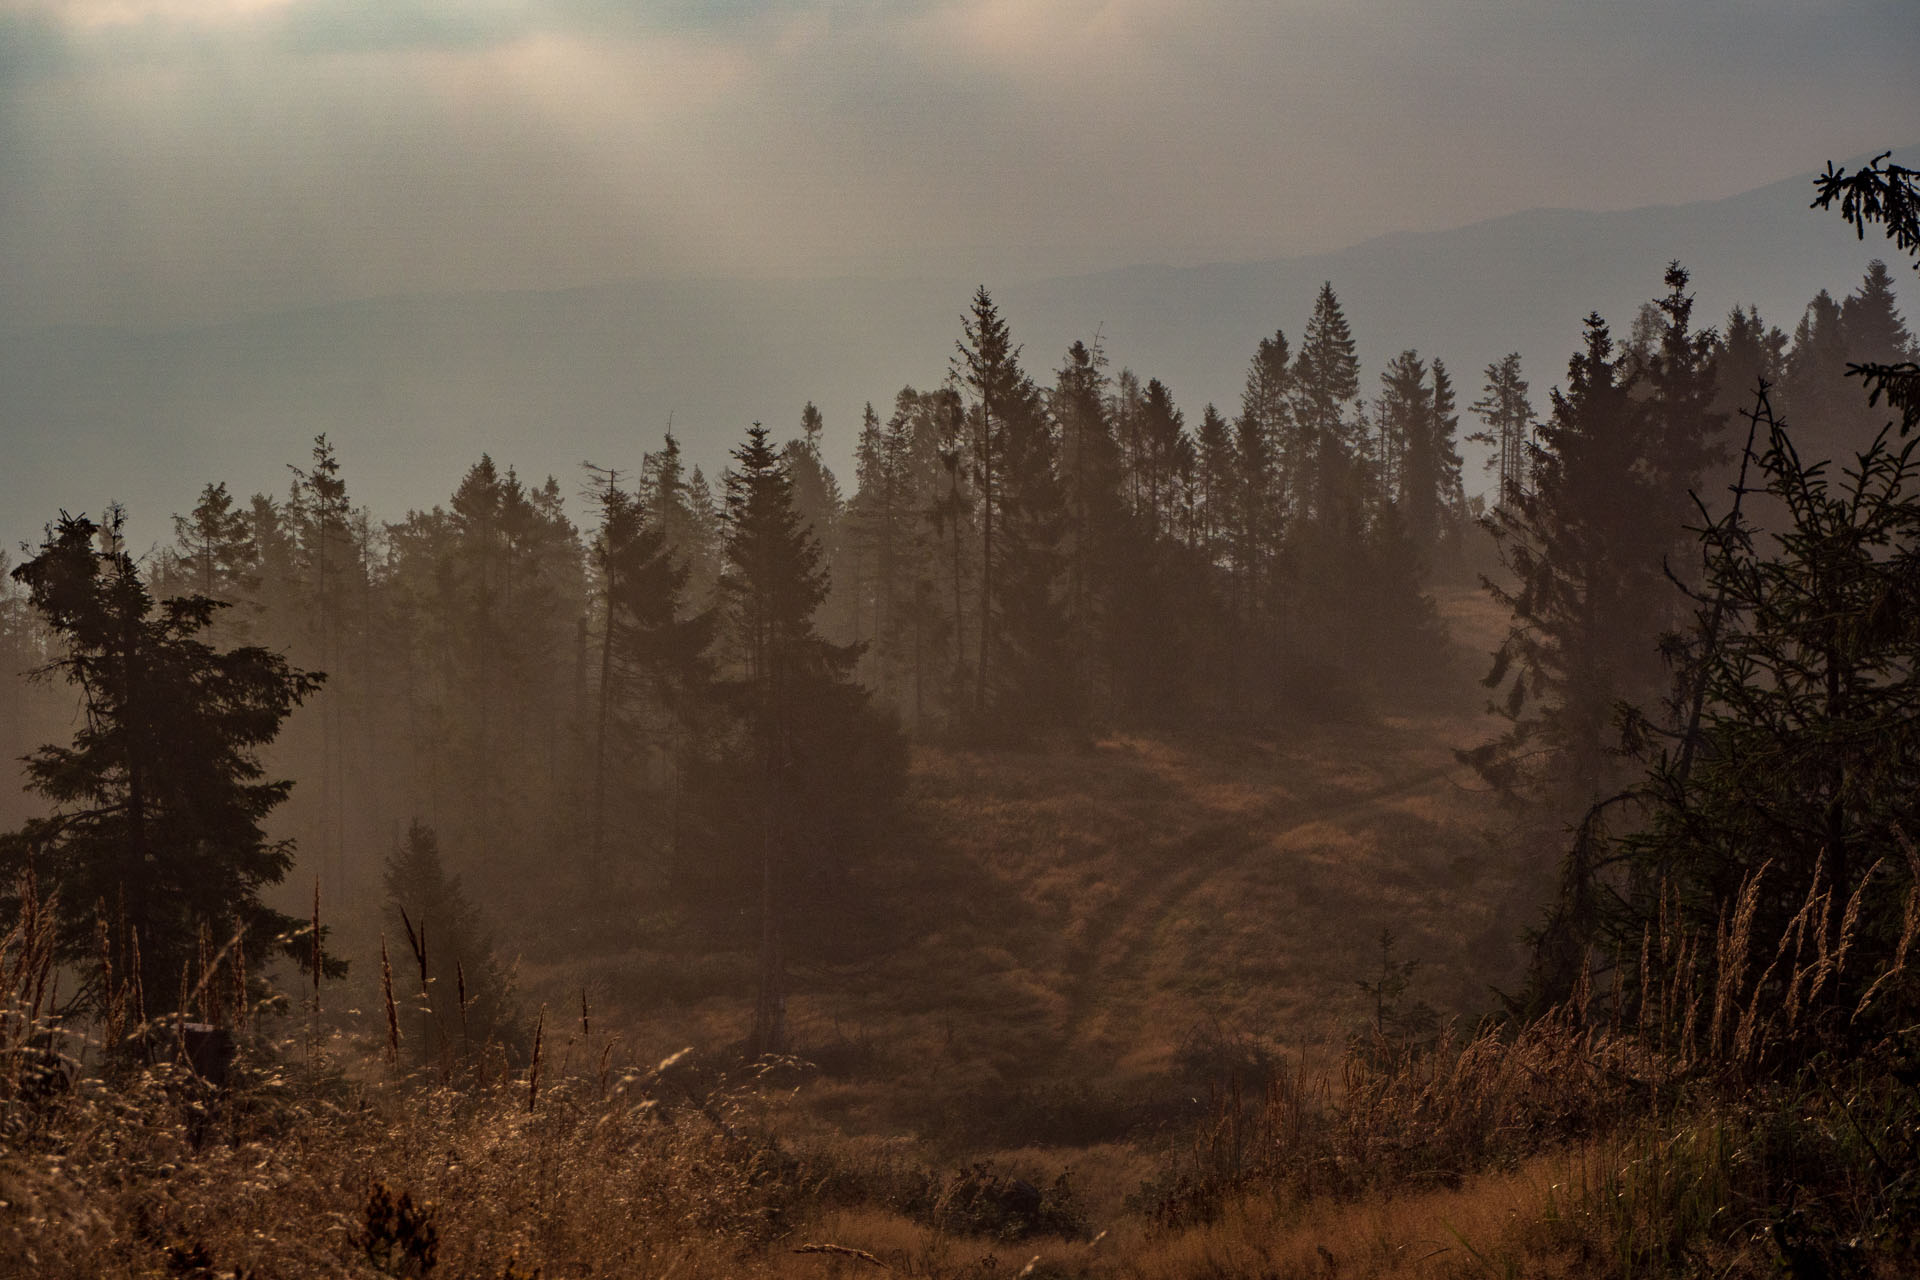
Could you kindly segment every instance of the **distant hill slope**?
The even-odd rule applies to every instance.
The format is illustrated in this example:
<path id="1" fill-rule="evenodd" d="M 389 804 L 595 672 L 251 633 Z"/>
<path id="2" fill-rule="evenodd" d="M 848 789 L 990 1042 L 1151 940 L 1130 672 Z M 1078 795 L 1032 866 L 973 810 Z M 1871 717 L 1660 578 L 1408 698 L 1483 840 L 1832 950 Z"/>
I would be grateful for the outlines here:
<path id="1" fill-rule="evenodd" d="M 132 506 L 138 539 L 158 538 L 206 480 L 225 478 L 238 493 L 285 488 L 284 463 L 303 460 L 313 435 L 326 431 L 340 444 L 352 492 L 386 518 L 442 499 L 481 450 L 537 479 L 553 472 L 572 489 L 581 459 L 632 468 L 672 420 L 694 459 L 716 472 L 746 423 L 760 419 L 786 431 L 810 398 L 826 412 L 832 458 L 846 470 L 861 405 L 870 399 L 884 415 L 898 387 L 941 380 L 973 281 L 637 282 L 555 292 L 374 299 L 165 333 L 73 328 L 0 333 L 0 428 L 8 447 L 0 479 L 0 538 L 27 538 L 59 507 L 94 510 L 111 497 Z M 1296 338 L 1321 280 L 1332 280 L 1356 329 L 1370 394 L 1383 360 L 1408 345 L 1447 360 L 1468 403 L 1488 362 L 1519 349 L 1541 407 L 1578 340 L 1580 317 L 1596 308 L 1623 332 L 1674 257 L 1694 270 L 1702 322 L 1717 323 L 1733 303 L 1758 303 L 1768 320 L 1789 329 L 1817 289 L 1850 290 L 1885 243 L 1859 243 L 1834 215 L 1809 211 L 1805 175 L 1718 201 L 1605 213 L 1535 210 L 1444 232 L 1393 235 L 1332 253 L 1264 262 L 1181 268 L 1146 266 L 1034 282 L 990 281 L 1036 376 L 1047 375 L 1071 340 L 1101 333 L 1113 362 L 1165 381 L 1192 418 L 1209 399 L 1231 413 L 1250 351 L 1278 326 Z M 1919 320 L 1910 275 L 1900 272 L 1909 315 Z"/>

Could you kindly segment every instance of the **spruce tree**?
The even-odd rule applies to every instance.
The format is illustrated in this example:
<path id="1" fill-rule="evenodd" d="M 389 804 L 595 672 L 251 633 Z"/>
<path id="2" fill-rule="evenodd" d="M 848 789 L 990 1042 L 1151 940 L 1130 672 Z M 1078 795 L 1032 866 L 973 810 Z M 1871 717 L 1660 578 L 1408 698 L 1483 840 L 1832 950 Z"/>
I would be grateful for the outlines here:
<path id="1" fill-rule="evenodd" d="M 784 445 L 783 453 L 792 479 L 795 506 L 818 544 L 827 563 L 831 565 L 838 546 L 842 499 L 838 481 L 826 464 L 823 453 L 824 419 L 818 408 L 810 401 L 803 407 L 799 436 Z"/>
<path id="2" fill-rule="evenodd" d="M 1552 418 L 1541 426 L 1531 462 L 1531 487 L 1493 513 L 1493 528 L 1510 579 L 1485 585 L 1513 619 L 1485 682 L 1504 694 L 1493 708 L 1507 723 L 1501 736 L 1463 756 L 1502 794 L 1540 808 L 1549 826 L 1568 820 L 1618 787 L 1621 778 L 1611 730 L 1616 702 L 1649 702 L 1664 690 L 1658 638 L 1672 624 L 1674 611 L 1662 566 L 1683 532 L 1646 467 L 1650 433 L 1642 405 L 1617 357 L 1608 325 L 1595 313 L 1587 318 L 1585 348 L 1570 360 L 1566 388 L 1554 390 Z"/>
<path id="3" fill-rule="evenodd" d="M 363 546 L 355 537 L 354 515 L 337 450 L 324 433 L 314 438 L 310 469 L 289 466 L 293 478 L 284 514 L 294 554 L 293 570 L 305 650 L 332 679 L 316 710 L 320 733 L 320 782 L 315 826 L 320 860 L 335 900 L 346 901 L 352 893 L 345 834 L 348 698 L 361 672 L 355 670 L 357 603 L 364 598 Z"/>
<path id="4" fill-rule="evenodd" d="M 1288 341 L 1283 331 L 1276 331 L 1272 338 L 1260 340 L 1246 376 L 1241 411 L 1235 421 L 1234 453 L 1238 466 L 1231 536 L 1235 607 L 1245 626 L 1252 626 L 1271 612 L 1274 570 L 1280 541 L 1301 494 L 1298 486 L 1304 471 L 1291 399 L 1292 379 Z"/>
<path id="5" fill-rule="evenodd" d="M 903 580 L 913 572 L 911 536 L 917 513 L 912 492 L 913 421 L 919 401 L 918 393 L 907 387 L 897 394 L 893 416 L 883 425 L 869 404 L 856 453 L 856 493 L 848 505 L 849 553 L 857 564 L 861 585 L 855 599 L 854 636 L 865 643 L 862 660 L 866 681 L 882 695 L 897 702 L 903 673 L 909 664 L 902 651 L 911 632 L 909 589 Z"/>
<path id="6" fill-rule="evenodd" d="M 1312 518 L 1332 517 L 1356 451 L 1349 408 L 1359 393 L 1359 367 L 1351 329 L 1329 281 L 1318 294 L 1293 367 L 1291 400 L 1300 456 L 1287 462 L 1305 478 L 1299 491 L 1305 498 L 1305 514 Z"/>
<path id="7" fill-rule="evenodd" d="M 977 683 L 977 671 L 971 671 L 967 660 L 966 587 L 979 574 L 968 554 L 975 522 L 977 487 L 969 479 L 967 432 L 969 417 L 957 391 L 950 386 L 933 407 L 935 454 L 941 475 L 928 497 L 925 516 L 941 545 L 943 593 L 951 602 L 945 628 L 951 645 L 944 701 L 950 722 L 965 713 L 975 698 L 968 693 Z"/>
<path id="8" fill-rule="evenodd" d="M 1841 304 L 1824 288 L 1808 304 L 1795 328 L 1780 387 L 1781 415 L 1795 424 L 1797 438 L 1818 456 L 1843 456 L 1864 446 L 1865 441 L 1857 439 L 1859 424 L 1859 401 L 1845 379 L 1846 347 Z"/>
<path id="9" fill-rule="evenodd" d="M 1587 317 L 1587 346 L 1570 361 L 1566 388 L 1553 392 L 1553 410 L 1532 453 L 1530 489 L 1494 513 L 1493 525 L 1511 581 L 1487 586 L 1513 620 L 1485 683 L 1507 691 L 1497 710 L 1509 723 L 1503 736 L 1466 755 L 1490 782 L 1511 797 L 1527 796 L 1564 821 L 1616 790 L 1622 778 L 1612 727 L 1618 703 L 1650 708 L 1668 691 L 1659 640 L 1678 621 L 1678 603 L 1667 578 L 1689 572 L 1684 547 L 1707 469 L 1716 463 L 1723 422 L 1712 409 L 1718 393 L 1714 357 L 1717 335 L 1691 329 L 1687 272 L 1671 263 L 1643 348 L 1617 351 L 1608 327 L 1596 313 Z"/>
<path id="10" fill-rule="evenodd" d="M 288 796 L 292 782 L 267 778 L 258 754 L 324 679 L 261 647 L 218 650 L 201 638 L 222 604 L 204 596 L 177 597 L 157 604 L 122 540 L 123 516 L 115 509 L 102 524 L 63 513 L 33 557 L 12 572 L 60 645 L 42 674 L 60 677 L 82 692 L 84 717 L 70 745 L 44 745 L 25 759 L 27 786 L 50 802 L 54 811 L 0 840 L 0 858 L 11 877 L 29 870 L 58 899 L 58 955 L 83 974 L 82 1001 L 100 1001 L 104 976 L 97 930 L 107 928 L 123 980 L 137 950 L 148 1013 L 174 1011 L 186 977 L 232 937 L 253 967 L 278 948 L 300 961 L 314 954 L 311 939 L 288 940 L 300 922 L 266 905 L 261 895 L 284 878 L 292 866 L 293 843 L 268 837 L 262 824 Z"/>
<path id="11" fill-rule="evenodd" d="M 759 935 L 755 1010 L 747 1047 L 750 1057 L 783 1052 L 788 1048 L 785 1014 L 791 927 L 801 909 L 838 897 L 849 863 L 872 851 L 861 827 L 885 816 L 905 777 L 897 733 L 868 710 L 865 694 L 850 680 L 858 649 L 829 643 L 817 631 L 815 616 L 830 588 L 817 545 L 795 505 L 792 476 L 758 423 L 733 454 L 735 465 L 727 474 L 727 592 L 735 665 L 730 686 L 745 732 L 756 858 Z"/>
<path id="12" fill-rule="evenodd" d="M 1438 524 L 1433 567 L 1451 570 L 1460 564 L 1464 551 L 1464 539 L 1471 518 L 1464 484 L 1463 461 L 1459 448 L 1459 417 L 1457 396 L 1444 361 L 1435 356 L 1431 367 L 1433 410 L 1431 424 L 1437 463 L 1435 487 Z"/>
<path id="13" fill-rule="evenodd" d="M 1009 329 L 984 285 L 976 290 L 969 312 L 962 317 L 962 331 L 951 366 L 954 380 L 971 394 L 972 404 L 968 418 L 972 480 L 979 496 L 976 513 L 981 542 L 977 619 L 978 635 L 975 669 L 972 675 L 973 709 L 976 716 L 985 715 L 992 689 L 998 555 L 996 536 L 1004 474 L 1008 418 L 1027 395 L 1026 380 L 1018 365 L 1020 348 L 1011 342 Z"/>
<path id="14" fill-rule="evenodd" d="M 1146 438 L 1144 429 L 1145 393 L 1139 378 L 1130 368 L 1123 367 L 1112 380 L 1107 406 L 1107 416 L 1111 423 L 1121 466 L 1121 487 L 1127 515 L 1137 522 L 1143 520 L 1146 507 Z"/>
<path id="15" fill-rule="evenodd" d="M 236 506 L 224 482 L 205 485 L 190 516 L 173 518 L 177 558 L 184 571 L 184 585 L 190 592 L 235 605 L 250 597 L 258 586 L 251 522 Z"/>
<path id="16" fill-rule="evenodd" d="M 1406 529 L 1415 546 L 1430 554 L 1439 529 L 1439 459 L 1436 454 L 1433 393 L 1428 383 L 1428 368 L 1416 351 L 1409 349 L 1394 357 L 1380 375 L 1382 392 L 1378 402 L 1379 480 L 1384 496 L 1397 507 Z"/>
<path id="17" fill-rule="evenodd" d="M 1786 359 L 1787 335 L 1776 326 L 1767 326 L 1756 307 L 1735 305 L 1721 327 L 1719 348 L 1716 354 L 1717 390 L 1714 411 L 1734 423 L 1737 414 L 1751 404 L 1755 388 L 1763 381 L 1774 387 L 1780 383 Z"/>
<path id="18" fill-rule="evenodd" d="M 250 498 L 246 517 L 250 542 L 249 556 L 256 567 L 258 579 L 258 600 L 263 630 L 284 635 L 289 631 L 288 622 L 293 610 L 288 597 L 295 584 L 295 550 L 285 511 L 280 503 L 269 495 L 256 493 Z"/>
<path id="19" fill-rule="evenodd" d="M 1196 482 L 1199 514 L 1198 542 L 1206 563 L 1213 567 L 1221 564 L 1228 530 L 1231 526 L 1234 503 L 1234 483 L 1238 463 L 1231 426 L 1221 415 L 1212 402 L 1204 407 L 1195 445 L 1197 455 Z"/>
<path id="20" fill-rule="evenodd" d="M 880 540 L 873 508 L 890 486 L 885 476 L 886 465 L 884 435 L 877 412 L 869 400 L 863 408 L 861 429 L 855 446 L 855 491 L 843 512 L 843 561 L 841 594 L 846 601 L 846 634 L 851 643 L 864 644 L 863 661 L 877 656 L 875 641 L 878 636 L 878 604 L 875 579 L 875 561 Z"/>
<path id="21" fill-rule="evenodd" d="M 1072 650 L 1066 633 L 1068 613 L 1064 593 L 1064 558 L 1069 520 L 1059 464 L 1059 444 L 1039 391 L 1024 378 L 1002 412 L 1006 422 L 1001 563 L 993 605 L 998 618 L 999 652 L 994 659 L 995 683 L 988 708 L 999 730 L 1027 734 L 1079 724 L 1082 714 L 1072 676 Z"/>
<path id="22" fill-rule="evenodd" d="M 1847 344 L 1849 363 L 1860 365 L 1890 365 L 1910 359 L 1914 356 L 1914 341 L 1897 306 L 1891 274 L 1883 261 L 1875 260 L 1870 263 L 1859 287 L 1842 302 L 1841 321 Z"/>
<path id="23" fill-rule="evenodd" d="M 1696 330 L 1691 325 L 1692 297 L 1687 291 L 1690 275 L 1677 261 L 1670 263 L 1663 279 L 1668 291 L 1654 302 L 1659 319 L 1654 346 L 1641 377 L 1646 393 L 1646 465 L 1663 507 L 1656 517 L 1663 528 L 1684 528 L 1692 523 L 1701 478 L 1726 459 L 1727 417 L 1715 409 L 1719 383 L 1716 363 L 1720 337 L 1712 329 Z"/>
<path id="24" fill-rule="evenodd" d="M 700 466 L 694 465 L 687 487 L 689 519 L 688 544 L 677 550 L 690 570 L 688 606 L 695 609 L 707 609 L 717 604 L 723 525 L 720 506 Z"/>
<path id="25" fill-rule="evenodd" d="M 895 699 L 917 731 L 929 723 L 942 699 L 943 676 L 950 678 L 959 664 L 947 658 L 960 636 L 960 576 L 954 574 L 953 613 L 945 605 L 950 596 L 944 589 L 949 534 L 957 568 L 967 510 L 964 495 L 950 492 L 958 469 L 958 454 L 950 448 L 963 415 L 958 394 L 950 387 L 923 393 L 903 387 L 887 425 L 885 452 L 896 516 L 891 528 L 890 570 L 886 571 L 888 624 L 885 637 L 899 696 Z"/>
<path id="26" fill-rule="evenodd" d="M 598 599 L 589 850 L 593 877 L 602 884 L 613 871 L 609 855 L 610 828 L 618 831 L 629 860 L 650 847 L 658 855 L 671 843 L 672 821 L 647 801 L 664 793 L 671 804 L 688 734 L 713 673 L 707 654 L 717 620 L 713 611 L 686 612 L 690 569 L 674 559 L 665 525 L 619 486 L 617 473 L 597 472 L 595 494 L 601 517 L 592 548 Z"/>
<path id="27" fill-rule="evenodd" d="M 1122 464 L 1108 408 L 1105 358 L 1098 345 L 1077 341 L 1070 346 L 1056 374 L 1048 405 L 1060 435 L 1060 470 L 1066 508 L 1064 609 L 1074 699 L 1087 715 L 1096 715 L 1110 704 L 1110 683 L 1105 674 L 1105 642 L 1119 570 L 1118 558 L 1125 516 L 1121 496 Z"/>
<path id="28" fill-rule="evenodd" d="M 1406 637 L 1426 634 L 1430 607 L 1418 592 L 1420 569 L 1403 519 L 1382 503 L 1378 459 L 1370 455 L 1365 406 L 1358 403 L 1359 371 L 1351 330 L 1330 285 L 1323 285 L 1294 363 L 1292 409 L 1307 470 L 1286 534 L 1285 563 L 1291 590 L 1287 617 L 1276 631 L 1273 661 L 1290 673 L 1295 695 L 1321 700 L 1327 691 L 1384 673 L 1381 660 L 1392 652 L 1395 665 L 1404 662 Z M 1417 393 L 1421 449 L 1431 450 L 1431 397 L 1423 385 Z"/>
<path id="29" fill-rule="evenodd" d="M 453 670 L 447 688 L 457 696 L 462 728 L 460 770 L 471 781 L 472 825 L 459 833 L 461 843 L 470 845 L 488 877 L 500 875 L 502 793 L 505 782 L 501 692 L 511 663 L 509 626 L 504 605 L 508 594 L 509 522 L 524 498 L 516 479 L 501 473 L 490 456 L 484 453 L 464 474 L 449 503 L 450 522 L 440 570 L 449 589 L 443 599 L 450 610 L 447 659 Z"/>
<path id="30" fill-rule="evenodd" d="M 1563 999 L 1574 983 L 1582 948 L 1597 942 L 1627 957 L 1657 930 L 1663 942 L 1628 978 L 1644 1008 L 1659 1006 L 1659 989 L 1680 977 L 1780 1011 L 1757 1039 L 1735 1033 L 1717 1014 L 1709 1025 L 1675 1019 L 1662 1046 L 1682 1058 L 1701 1053 L 1744 1070 L 1801 1069 L 1821 1055 L 1839 1060 L 1913 1020 L 1911 986 L 1882 982 L 1898 972 L 1912 934 L 1914 787 L 1920 702 L 1914 679 L 1920 600 L 1913 588 L 1920 520 L 1914 443 L 1895 450 L 1882 427 L 1835 479 L 1826 462 L 1810 461 L 1775 417 L 1764 379 L 1758 385 L 1740 481 L 1758 475 L 1761 503 L 1739 504 L 1699 528 L 1705 561 L 1690 627 L 1669 641 L 1684 687 L 1672 723 L 1636 710 L 1625 715 L 1626 742 L 1648 766 L 1633 794 L 1648 810 L 1645 824 L 1602 851 L 1576 843 L 1560 901 L 1537 950 L 1533 983 L 1540 999 Z M 1884 221 L 1903 248 L 1920 248 L 1914 171 L 1880 168 L 1884 155 L 1854 176 L 1829 171 L 1820 181 L 1819 207 L 1838 199 L 1849 222 Z M 1829 383 L 1848 312 L 1823 293 L 1800 324 L 1788 373 L 1796 404 L 1831 427 L 1846 416 Z M 1885 301 L 1872 302 L 1881 271 L 1870 273 L 1851 314 L 1885 355 L 1898 336 Z M 1900 410 L 1901 368 L 1870 360 L 1851 369 Z M 1729 330 L 1763 366 L 1769 352 L 1756 317 Z"/>
<path id="31" fill-rule="evenodd" d="M 1157 378 L 1150 378 L 1143 391 L 1139 424 L 1139 467 L 1145 489 L 1143 510 L 1149 538 L 1178 534 L 1179 463 L 1184 443 L 1189 447 L 1183 414 L 1175 404 L 1168 388 Z"/>
<path id="32" fill-rule="evenodd" d="M 1633 878 L 1617 888 L 1614 940 L 1656 913 L 1663 880 L 1701 928 L 1755 876 L 1763 880 L 1752 936 L 1777 941 L 1811 893 L 1828 892 L 1826 916 L 1814 926 L 1833 935 L 1856 892 L 1866 894 L 1862 939 L 1889 948 L 1898 932 L 1895 889 L 1867 883 L 1876 864 L 1890 870 L 1889 881 L 1912 880 L 1902 842 L 1916 815 L 1912 782 L 1920 765 L 1920 682 L 1914 677 L 1920 598 L 1912 586 L 1920 547 L 1920 466 L 1914 444 L 1895 451 L 1879 440 L 1836 476 L 1825 463 L 1802 461 L 1783 424 L 1773 422 L 1761 400 L 1763 445 L 1753 467 L 1781 520 L 1774 531 L 1762 530 L 1742 511 L 1702 530 L 1707 566 L 1680 654 L 1688 681 L 1697 685 L 1703 714 L 1678 731 L 1641 716 L 1628 725 L 1650 767 L 1644 792 L 1654 815 L 1647 829 L 1622 844 Z"/>
<path id="33" fill-rule="evenodd" d="M 678 439 L 669 428 L 660 450 L 644 454 L 636 496 L 651 519 L 661 527 L 671 554 L 689 573 L 689 585 L 680 605 L 691 613 L 708 607 L 718 574 L 717 518 L 711 496 L 697 466 L 689 476 Z"/>
<path id="34" fill-rule="evenodd" d="M 435 830 L 415 820 L 409 823 L 406 836 L 388 855 L 383 872 L 386 928 L 396 944 L 405 937 L 415 965 L 408 982 L 403 961 L 395 978 L 402 990 L 417 984 L 415 1052 L 421 1065 L 437 1065 L 457 1054 L 464 1061 L 490 1044 L 516 1048 L 522 1032 L 510 975 L 500 960 L 492 936 L 466 892 L 460 877 L 447 871 Z"/>
<path id="35" fill-rule="evenodd" d="M 516 878 L 518 860 L 592 847 L 590 789 L 595 741 L 587 599 L 587 555 L 552 477 L 532 490 L 485 455 L 462 476 L 449 507 L 414 513 L 385 529 L 389 552 L 379 594 L 395 623 L 390 644 L 396 726 L 412 742 L 413 775 L 388 803 L 427 819 L 470 863 L 463 869 L 483 893 L 504 890 Z"/>
<path id="36" fill-rule="evenodd" d="M 1882 153 L 1862 168 L 1851 173 L 1829 167 L 1815 182 L 1816 194 L 1812 207 L 1830 210 L 1837 200 L 1842 216 L 1863 240 L 1869 223 L 1880 226 L 1901 251 L 1912 254 L 1920 247 L 1920 170 L 1886 163 L 1890 153 Z M 1860 378 L 1867 389 L 1869 407 L 1876 406 L 1884 399 L 1890 411 L 1898 416 L 1902 435 L 1920 425 L 1920 358 L 1910 351 L 1903 357 L 1896 355 L 1882 363 L 1871 352 L 1857 355 L 1851 372 Z M 1873 295 L 1885 296 L 1870 274 L 1869 283 Z M 1920 254 L 1916 254 L 1914 269 L 1920 272 Z"/>
<path id="37" fill-rule="evenodd" d="M 1467 436 L 1468 440 L 1489 446 L 1488 469 L 1494 472 L 1496 481 L 1495 508 L 1513 505 L 1524 493 L 1528 484 L 1528 443 L 1534 420 L 1534 410 L 1529 399 L 1530 388 L 1521 374 L 1521 360 L 1517 351 L 1486 367 L 1483 394 L 1470 408 L 1486 425 L 1487 430 Z"/>

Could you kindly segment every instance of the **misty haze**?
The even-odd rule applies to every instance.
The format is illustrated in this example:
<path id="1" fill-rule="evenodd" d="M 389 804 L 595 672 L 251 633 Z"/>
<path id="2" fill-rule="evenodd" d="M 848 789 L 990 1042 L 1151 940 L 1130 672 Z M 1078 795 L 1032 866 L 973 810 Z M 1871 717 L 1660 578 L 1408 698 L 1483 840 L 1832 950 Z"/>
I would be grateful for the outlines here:
<path id="1" fill-rule="evenodd" d="M 0 759 L 0 1276 L 529 1280 L 535 1277 L 1894 1277 L 1920 1266 L 1920 805 L 1920 157 L 1912 14 L 1891 0 L 1733 6 L 878 0 L 0 0 Z"/>

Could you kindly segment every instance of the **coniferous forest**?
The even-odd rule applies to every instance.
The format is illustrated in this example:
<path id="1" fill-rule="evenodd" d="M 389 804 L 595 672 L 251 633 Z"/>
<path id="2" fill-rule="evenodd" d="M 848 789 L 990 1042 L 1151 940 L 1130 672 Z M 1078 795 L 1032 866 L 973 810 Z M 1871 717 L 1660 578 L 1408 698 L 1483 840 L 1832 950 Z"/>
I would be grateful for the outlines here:
<path id="1" fill-rule="evenodd" d="M 1097 333 L 1041 353 L 985 286 L 962 300 L 940 383 L 899 389 L 838 424 L 808 402 L 785 421 L 746 424 L 711 475 L 666 431 L 636 467 L 522 475 L 510 458 L 445 459 L 444 500 L 402 513 L 362 503 L 353 458 L 326 435 L 294 445 L 284 488 L 245 495 L 216 475 L 145 551 L 121 509 L 57 510 L 0 579 L 1 734 L 22 786 L 0 803 L 0 1272 L 57 1276 L 1349 1276 L 1905 1275 L 1920 1264 L 1920 676 L 1920 348 L 1894 293 L 1920 261 L 1920 174 L 1881 158 L 1822 176 L 1806 194 L 1838 235 L 1885 241 L 1885 259 L 1788 316 L 1699 315 L 1687 264 L 1650 262 L 1635 314 L 1567 316 L 1564 367 L 1449 367 L 1446 333 L 1365 369 L 1335 282 L 1249 349 L 1238 403 L 1188 404 L 1148 369 L 1114 368 Z"/>

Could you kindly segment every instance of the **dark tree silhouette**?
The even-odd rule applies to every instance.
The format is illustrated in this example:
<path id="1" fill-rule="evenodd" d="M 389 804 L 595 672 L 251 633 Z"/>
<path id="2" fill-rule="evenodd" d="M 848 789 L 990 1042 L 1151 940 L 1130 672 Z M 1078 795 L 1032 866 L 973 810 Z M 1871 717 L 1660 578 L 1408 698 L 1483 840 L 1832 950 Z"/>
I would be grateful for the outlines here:
<path id="1" fill-rule="evenodd" d="M 977 657 L 973 680 L 973 709 L 977 716 L 985 713 L 991 693 L 997 570 L 996 527 L 1005 467 L 1007 420 L 1025 394 L 1025 378 L 1018 365 L 1020 348 L 1012 343 L 1008 327 L 984 285 L 979 287 L 962 322 L 963 333 L 952 362 L 953 378 L 970 393 L 974 403 L 969 416 L 972 476 L 980 497 L 977 508 L 981 542 Z"/>
<path id="2" fill-rule="evenodd" d="M 802 907 L 821 904 L 820 885 L 833 883 L 870 842 L 857 834 L 865 824 L 885 819 L 905 777 L 896 730 L 869 712 L 865 693 L 850 681 L 858 648 L 832 644 L 819 635 L 814 617 L 830 590 L 818 547 L 796 509 L 788 464 L 771 448 L 766 430 L 756 423 L 733 455 L 736 466 L 727 474 L 726 590 L 736 662 L 731 688 L 746 734 L 757 857 L 759 945 L 755 1010 L 747 1047 L 750 1057 L 785 1052 L 789 929 Z"/>
<path id="3" fill-rule="evenodd" d="M 386 926 L 396 943 L 404 936 L 414 957 L 418 993 L 416 1050 L 419 1062 L 430 1065 L 457 1053 L 463 1060 L 488 1043 L 516 1046 L 523 1031 L 514 1002 L 510 977 L 498 959 L 492 937 L 457 876 L 447 871 L 434 829 L 415 821 L 387 858 L 383 874 Z"/>
<path id="4" fill-rule="evenodd" d="M 1488 430 L 1470 435 L 1469 440 L 1491 446 L 1488 466 L 1496 475 L 1495 507 L 1511 504 L 1527 487 L 1527 443 L 1534 424 L 1534 411 L 1529 399 L 1529 385 L 1521 375 L 1520 357 L 1517 351 L 1486 367 L 1483 396 L 1469 408 L 1485 423 Z"/>
<path id="5" fill-rule="evenodd" d="M 1887 162 L 1890 153 L 1883 153 L 1854 173 L 1828 165 L 1826 172 L 1815 180 L 1816 194 L 1811 207 L 1830 210 L 1837 200 L 1840 214 L 1863 240 L 1868 224 L 1880 225 L 1903 253 L 1913 254 L 1920 249 L 1920 171 Z M 1884 397 L 1890 407 L 1899 413 L 1903 435 L 1920 423 L 1920 365 L 1910 358 L 1880 363 L 1868 358 L 1867 362 L 1851 365 L 1849 371 L 1862 379 L 1868 389 L 1870 405 Z M 1920 256 L 1913 265 L 1920 272 Z"/>
<path id="6" fill-rule="evenodd" d="M 300 922 L 265 905 L 260 893 L 283 879 L 292 865 L 292 842 L 267 838 L 262 823 L 287 796 L 293 784 L 267 778 L 256 754 L 324 679 L 259 646 L 218 651 L 199 638 L 221 605 L 203 595 L 174 598 L 155 605 L 136 563 L 121 543 L 122 515 L 115 509 L 103 524 L 62 514 L 34 557 L 13 571 L 61 646 L 43 675 L 63 677 L 83 698 L 84 719 L 69 745 L 45 745 L 26 759 L 27 785 L 50 802 L 54 810 L 0 841 L 0 859 L 11 874 L 29 872 L 58 897 L 60 955 L 88 977 L 83 997 L 100 996 L 101 960 L 95 933 L 106 917 L 125 958 L 137 947 L 150 1013 L 171 1009 L 183 974 L 212 948 L 236 937 L 242 954 L 255 964 L 277 947 L 299 960 L 312 954 L 310 940 L 288 940 Z"/>

